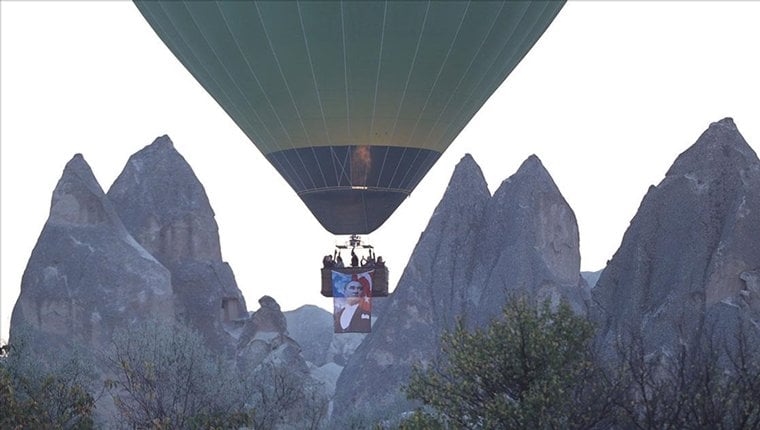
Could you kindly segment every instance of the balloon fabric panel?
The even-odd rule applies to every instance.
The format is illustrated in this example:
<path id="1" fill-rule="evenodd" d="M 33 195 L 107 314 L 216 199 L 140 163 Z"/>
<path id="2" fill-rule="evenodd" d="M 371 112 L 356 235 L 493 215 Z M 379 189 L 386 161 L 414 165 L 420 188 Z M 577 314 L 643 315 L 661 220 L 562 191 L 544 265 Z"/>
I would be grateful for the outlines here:
<path id="1" fill-rule="evenodd" d="M 532 47 L 563 6 L 565 2 L 395 2 L 373 1 L 351 2 L 214 2 L 136 1 L 136 6 L 174 55 L 221 106 L 282 175 L 326 229 L 336 234 L 367 234 L 378 228 L 398 207 L 495 90 Z"/>

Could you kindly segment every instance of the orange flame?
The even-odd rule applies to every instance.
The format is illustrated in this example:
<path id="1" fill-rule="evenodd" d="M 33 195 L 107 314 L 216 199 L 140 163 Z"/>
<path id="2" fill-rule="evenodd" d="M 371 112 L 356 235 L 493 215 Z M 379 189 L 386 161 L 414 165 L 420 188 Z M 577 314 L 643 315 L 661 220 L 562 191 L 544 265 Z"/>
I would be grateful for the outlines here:
<path id="1" fill-rule="evenodd" d="M 370 149 L 368 145 L 361 145 L 355 147 L 352 154 L 351 168 L 352 186 L 366 186 L 367 181 L 367 177 L 370 171 L 372 162 L 371 153 Z"/>

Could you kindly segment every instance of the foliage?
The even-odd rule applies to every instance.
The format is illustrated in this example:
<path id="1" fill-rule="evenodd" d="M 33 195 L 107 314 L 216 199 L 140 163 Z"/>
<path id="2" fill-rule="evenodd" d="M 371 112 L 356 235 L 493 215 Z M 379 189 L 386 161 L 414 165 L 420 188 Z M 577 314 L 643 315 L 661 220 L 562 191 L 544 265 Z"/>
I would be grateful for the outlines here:
<path id="1" fill-rule="evenodd" d="M 460 320 L 453 331 L 445 333 L 441 339 L 442 357 L 426 368 L 416 365 L 406 391 L 409 398 L 421 400 L 432 407 L 456 428 L 567 428 L 582 420 L 580 416 L 571 419 L 577 392 L 582 392 L 582 377 L 592 369 L 589 347 L 593 332 L 592 325 L 582 317 L 576 316 L 565 303 L 552 313 L 547 301 L 542 307 L 534 307 L 526 300 L 516 297 L 503 308 L 502 319 L 496 319 L 486 328 L 469 331 Z"/>
<path id="2" fill-rule="evenodd" d="M 147 322 L 132 327 L 128 330 L 119 330 L 114 333 L 113 347 L 108 360 L 115 378 L 106 382 L 107 386 L 122 417 L 131 428 L 236 428 L 249 424 L 250 417 L 244 408 L 244 397 L 232 366 L 213 358 L 204 344 L 200 334 L 180 324 L 164 324 L 156 322 Z"/>
<path id="3" fill-rule="evenodd" d="M 284 365 L 267 360 L 252 370 L 244 380 L 244 385 L 252 411 L 251 420 L 255 429 L 272 429 L 283 423 L 298 424 L 298 428 L 311 429 L 319 429 L 326 416 L 328 399 L 323 393 L 323 388 L 313 382 L 304 375 Z"/>
<path id="4" fill-rule="evenodd" d="M 698 330 L 692 341 L 679 344 L 674 352 L 662 352 L 646 353 L 641 336 L 631 335 L 618 346 L 620 366 L 615 377 L 622 388 L 615 402 L 615 408 L 618 413 L 617 425 L 624 428 L 657 429 L 707 428 L 744 429 L 755 429 L 760 428 L 760 343 L 756 329 L 740 324 L 733 338 L 720 336 L 711 329 L 703 327 Z"/>
<path id="5" fill-rule="evenodd" d="M 448 428 L 446 424 L 439 418 L 423 410 L 419 409 L 404 418 L 398 426 L 398 430 L 443 430 Z"/>
<path id="6" fill-rule="evenodd" d="M 252 369 L 238 370 L 235 365 L 215 358 L 206 347 L 200 334 L 182 325 L 151 322 L 115 332 L 112 350 L 108 359 L 114 378 L 106 383 L 121 416 L 130 428 L 190 428 L 205 429 L 238 428 L 250 426 L 257 429 L 271 429 L 282 423 L 297 424 L 298 428 L 313 429 L 319 428 L 327 412 L 327 399 L 322 393 L 322 389 L 312 384 L 310 379 L 294 371 L 284 364 L 267 361 Z"/>
<path id="7" fill-rule="evenodd" d="M 617 356 L 604 359 L 596 351 L 605 350 L 592 344 L 593 326 L 582 317 L 576 316 L 564 305 L 552 313 L 547 305 L 537 308 L 520 299 L 514 299 L 504 308 L 502 317 L 483 329 L 468 331 L 461 322 L 441 339 L 442 357 L 426 367 L 415 366 L 407 391 L 409 398 L 421 400 L 435 412 L 418 411 L 405 419 L 399 428 L 510 428 L 525 429 L 572 428 L 595 429 L 759 429 L 760 422 L 760 333 L 754 324 L 745 320 L 737 325 L 721 321 L 722 333 L 702 322 L 685 331 L 685 321 L 675 327 L 682 342 L 676 345 L 661 345 L 655 350 L 647 349 L 643 334 L 635 333 L 618 337 Z"/>
<path id="8" fill-rule="evenodd" d="M 92 413 L 94 408 L 94 399 L 87 389 L 92 378 L 88 367 L 77 356 L 65 357 L 65 352 L 60 352 L 61 358 L 48 357 L 49 363 L 44 362 L 27 348 L 27 338 L 18 331 L 11 348 L 7 348 L 8 356 L 0 359 L 0 429 L 87 429 L 93 427 Z"/>

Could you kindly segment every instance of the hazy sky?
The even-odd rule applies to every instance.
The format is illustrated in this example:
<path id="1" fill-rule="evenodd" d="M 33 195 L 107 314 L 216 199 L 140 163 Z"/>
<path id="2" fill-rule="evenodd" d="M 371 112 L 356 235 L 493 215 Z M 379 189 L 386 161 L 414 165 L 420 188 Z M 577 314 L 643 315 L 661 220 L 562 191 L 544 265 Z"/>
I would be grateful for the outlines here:
<path id="1" fill-rule="evenodd" d="M 1 1 L 0 6 L 0 169 L 1 247 L 0 338 L 5 338 L 25 266 L 48 215 L 51 195 L 66 163 L 77 153 L 82 153 L 106 192 L 132 154 L 167 133 L 205 187 L 218 221 L 223 257 L 230 264 L 251 310 L 258 309 L 258 297 L 272 295 L 286 311 L 310 303 L 329 309 L 332 301 L 319 295 L 320 258 L 345 238 L 332 236 L 323 229 L 271 165 L 166 48 L 131 2 L 41 2 Z M 756 153 L 760 147 L 760 2 L 569 2 L 537 44 L 459 136 L 409 198 L 387 223 L 367 238 L 389 262 L 393 289 L 420 235 L 444 191 L 454 166 L 465 153 L 471 153 L 481 166 L 492 192 L 532 153 L 539 156 L 575 212 L 580 227 L 581 270 L 600 270 L 615 252 L 648 187 L 661 181 L 670 164 L 713 122 L 730 115 Z"/>

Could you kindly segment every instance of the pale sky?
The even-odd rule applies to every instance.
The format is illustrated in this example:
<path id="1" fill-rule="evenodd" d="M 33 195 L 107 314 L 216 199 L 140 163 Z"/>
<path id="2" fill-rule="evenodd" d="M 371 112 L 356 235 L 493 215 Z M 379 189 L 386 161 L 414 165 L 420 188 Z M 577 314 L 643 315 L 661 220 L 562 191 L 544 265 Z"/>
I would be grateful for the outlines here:
<path id="1" fill-rule="evenodd" d="M 0 338 L 6 339 L 12 308 L 18 296 L 23 271 L 48 215 L 52 192 L 68 160 L 82 152 L 105 192 L 121 171 L 130 155 L 167 133 L 204 186 L 216 215 L 224 260 L 228 261 L 252 311 L 263 294 L 273 296 L 285 311 L 310 303 L 330 310 L 332 301 L 319 295 L 321 257 L 346 239 L 326 233 L 293 191 L 240 130 L 165 47 L 131 2 L 1 1 L 0 6 L 0 274 Z M 582 270 L 601 270 L 617 248 L 649 185 L 658 184 L 676 157 L 694 142 L 710 123 L 730 115 L 755 151 L 760 151 L 760 2 L 569 2 L 535 46 L 449 148 L 408 199 L 383 226 L 367 238 L 389 262 L 393 290 L 455 167 L 465 153 L 471 153 L 482 169 L 492 192 L 532 153 L 540 157 L 578 218 Z"/>

